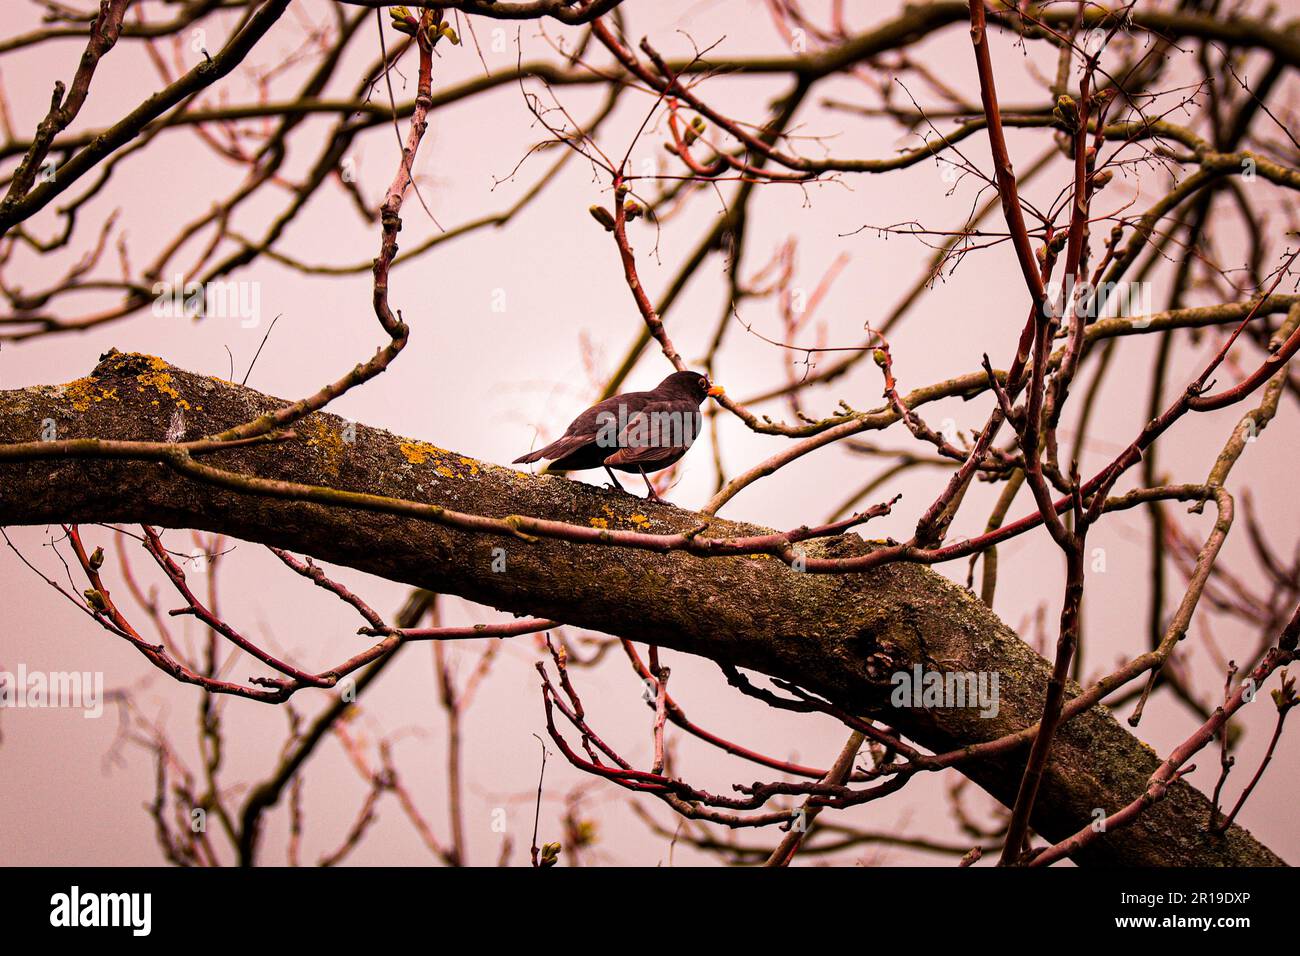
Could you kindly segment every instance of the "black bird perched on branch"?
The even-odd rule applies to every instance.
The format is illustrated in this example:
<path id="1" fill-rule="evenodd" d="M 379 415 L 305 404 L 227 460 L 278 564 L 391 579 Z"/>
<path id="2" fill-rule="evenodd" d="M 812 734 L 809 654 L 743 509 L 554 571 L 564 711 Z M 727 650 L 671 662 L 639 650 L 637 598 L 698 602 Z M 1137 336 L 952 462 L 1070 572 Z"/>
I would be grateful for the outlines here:
<path id="1" fill-rule="evenodd" d="M 548 470 L 575 471 L 604 467 L 617 488 L 623 487 L 610 469 L 642 473 L 652 500 L 660 500 L 646 474 L 668 468 L 684 455 L 699 433 L 703 421 L 699 407 L 706 397 L 723 395 L 722 387 L 712 385 L 706 376 L 690 371 L 672 373 L 652 390 L 620 394 L 592 406 L 577 417 L 557 441 L 516 459 L 514 463 L 531 463 L 543 459 L 549 459 Z"/>

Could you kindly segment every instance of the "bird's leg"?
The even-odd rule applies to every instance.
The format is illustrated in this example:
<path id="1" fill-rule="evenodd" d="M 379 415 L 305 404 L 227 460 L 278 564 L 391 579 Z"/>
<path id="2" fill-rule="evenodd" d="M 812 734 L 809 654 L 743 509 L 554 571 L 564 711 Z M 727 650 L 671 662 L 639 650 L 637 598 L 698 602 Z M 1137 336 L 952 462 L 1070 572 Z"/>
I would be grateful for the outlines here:
<path id="1" fill-rule="evenodd" d="M 648 491 L 648 500 L 664 503 L 662 498 L 657 494 L 643 468 L 638 468 L 646 484 Z"/>
<path id="2" fill-rule="evenodd" d="M 611 480 L 612 484 L 611 487 L 626 492 L 626 490 L 617 479 L 611 469 L 607 465 L 602 467 L 604 467 Z"/>

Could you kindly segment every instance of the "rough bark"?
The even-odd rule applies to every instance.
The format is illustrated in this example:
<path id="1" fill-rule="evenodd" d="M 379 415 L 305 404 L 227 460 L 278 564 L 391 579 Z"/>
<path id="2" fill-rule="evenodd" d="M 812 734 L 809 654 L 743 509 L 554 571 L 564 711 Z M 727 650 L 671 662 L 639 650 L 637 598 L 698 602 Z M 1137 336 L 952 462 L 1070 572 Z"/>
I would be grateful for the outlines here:
<path id="1" fill-rule="evenodd" d="M 795 682 L 856 713 L 879 716 L 922 745 L 938 751 L 996 738 L 1038 720 L 1050 666 L 974 596 L 927 568 L 904 564 L 848 576 L 802 574 L 771 557 L 710 558 L 461 532 L 423 521 L 243 493 L 196 481 L 154 461 L 61 458 L 0 464 L 0 525 L 64 522 L 141 522 L 214 531 L 310 554 L 317 558 L 520 614 L 535 615 L 659 645 Z M 351 442 L 339 417 L 317 413 L 298 425 L 296 439 L 206 456 L 207 463 L 273 478 L 413 499 L 492 517 L 523 514 L 584 524 L 658 532 L 680 531 L 700 524 L 700 515 L 557 477 L 536 477 L 358 424 Z M 280 401 L 222 380 L 185 372 L 149 356 L 110 353 L 88 377 L 65 385 L 0 392 L 0 443 L 37 441 L 47 418 L 56 422 L 59 436 L 161 441 L 178 406 L 184 408 L 187 441 L 275 409 Z M 1099 706 L 1072 719 L 1058 734 L 1032 823 L 1048 839 L 1059 840 L 1091 822 L 1096 807 L 1111 813 L 1142 793 L 1159 757 Z M 1219 838 L 1204 832 L 1209 803 L 1198 790 L 1180 781 L 1132 827 L 1102 837 L 1077 856 L 1076 863 L 1111 865 L 1282 865 L 1282 861 L 1239 826 Z M 918 663 L 928 669 L 999 673 L 1001 706 L 996 718 L 984 719 L 973 709 L 895 709 L 889 705 L 890 674 Z M 961 765 L 962 772 L 1006 805 L 1013 802 L 1025 754 L 1024 750 Z M 807 543 L 808 555 L 849 556 L 869 547 L 857 534 Z M 717 519 L 709 534 L 763 533 L 766 529 Z M 507 573 L 492 573 L 493 548 L 507 549 Z"/>

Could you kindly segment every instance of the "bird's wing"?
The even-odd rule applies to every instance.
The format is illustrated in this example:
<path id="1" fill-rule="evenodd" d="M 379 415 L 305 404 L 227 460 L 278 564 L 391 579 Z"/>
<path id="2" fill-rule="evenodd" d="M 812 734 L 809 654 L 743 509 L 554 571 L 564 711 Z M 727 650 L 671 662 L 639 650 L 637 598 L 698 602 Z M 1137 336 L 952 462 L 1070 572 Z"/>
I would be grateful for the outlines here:
<path id="1" fill-rule="evenodd" d="M 555 460 L 560 459 L 602 439 L 611 450 L 617 450 L 621 443 L 618 439 L 620 426 L 631 419 L 641 409 L 647 405 L 647 392 L 632 392 L 611 397 L 589 408 L 572 421 L 562 436 L 554 442 L 517 459 L 513 463 L 531 463 L 542 459 Z"/>
<path id="2" fill-rule="evenodd" d="M 628 418 L 627 427 L 620 433 L 618 441 L 619 449 L 605 461 L 609 465 L 649 464 L 661 461 L 671 454 L 670 449 L 684 450 L 690 447 L 700 430 L 701 416 L 697 405 L 689 400 L 653 401 Z"/>

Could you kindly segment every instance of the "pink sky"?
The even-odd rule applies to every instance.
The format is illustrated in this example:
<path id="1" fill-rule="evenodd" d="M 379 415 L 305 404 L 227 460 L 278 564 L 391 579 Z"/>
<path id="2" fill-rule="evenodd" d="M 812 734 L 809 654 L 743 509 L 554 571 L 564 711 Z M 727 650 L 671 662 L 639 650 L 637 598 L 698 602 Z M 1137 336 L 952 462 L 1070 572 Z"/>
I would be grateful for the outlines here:
<path id="1" fill-rule="evenodd" d="M 480 231 L 394 269 L 390 297 L 412 329 L 411 344 L 387 374 L 332 406 L 337 413 L 488 461 L 507 463 L 532 446 L 538 427 L 551 436 L 592 399 L 641 329 L 611 242 L 586 211 L 609 194 L 590 166 L 578 160 L 506 229 Z M 218 376 L 243 375 L 273 316 L 282 315 L 248 383 L 273 395 L 297 398 L 336 378 L 383 342 L 370 305 L 370 276 L 311 277 L 262 259 L 234 276 L 258 284 L 263 321 L 246 329 L 235 319 L 184 320 L 142 312 L 88 332 L 5 346 L 0 353 L 0 388 L 68 381 L 86 374 L 107 348 L 154 353 L 183 368 Z M 109 759 L 118 725 L 113 709 L 97 721 L 63 710 L 0 712 L 0 861 L 15 864 L 160 864 L 148 813 L 153 768 L 138 748 Z M 811 288 L 841 252 L 850 259 L 817 312 L 831 344 L 856 344 L 915 280 L 931 254 L 920 241 L 861 228 L 915 220 L 940 230 L 961 223 L 976 186 L 946 182 L 932 162 L 902 172 L 801 186 L 766 185 L 754 203 L 744 273 L 754 273 L 789 236 L 798 239 L 798 284 Z M 129 688 L 193 766 L 197 691 L 169 681 L 58 597 L 6 550 L 0 551 L 0 668 L 103 671 L 108 688 Z M 516 865 L 526 860 L 543 719 L 532 637 L 507 643 L 465 720 L 469 860 L 494 864 L 503 835 L 490 827 L 494 809 L 505 808 Z M 421 193 L 444 228 L 509 206 L 551 165 L 553 150 L 514 167 L 541 135 L 515 83 L 435 113 L 417 164 Z M 1025 293 L 1009 247 L 998 246 L 970 257 L 912 311 L 890 340 L 903 390 L 976 369 L 983 350 L 1009 357 L 1025 313 Z M 243 175 L 187 132 L 168 132 L 124 164 L 85 212 L 88 233 L 116 209 L 134 263 L 142 263 Z M 221 566 L 221 610 L 246 630 L 311 666 L 356 651 L 355 619 L 256 545 L 238 543 Z M 413 646 L 368 695 L 354 731 L 371 743 L 393 734 L 399 767 L 426 817 L 446 836 L 445 737 L 428 646 Z M 1089 573 L 1085 614 L 1089 676 L 1144 649 L 1149 522 L 1136 511 L 1110 517 L 1089 535 L 1106 569 Z M 829 765 L 845 732 L 830 720 L 773 712 L 734 693 L 712 663 L 668 653 L 674 696 L 698 723 L 778 756 Z M 742 1 L 631 3 L 629 33 L 676 57 L 716 42 L 714 57 L 785 51 L 762 4 Z M 833 448 L 808 457 L 739 495 L 722 514 L 781 528 L 820 520 L 883 465 Z M 540 837 L 557 840 L 563 794 L 581 783 L 601 834 L 595 861 L 633 865 L 668 863 L 670 846 L 631 814 L 625 792 L 572 771 L 552 746 Z M 1298 509 L 1290 473 L 1297 434 L 1294 400 L 1286 396 L 1279 417 L 1233 472 L 1231 489 L 1250 488 L 1282 555 L 1290 554 Z M 379 234 L 331 182 L 289 228 L 277 248 L 312 263 L 361 263 L 376 255 Z M 1064 575 L 1058 550 L 1040 533 L 1004 546 L 996 612 L 1028 638 L 1040 606 L 1053 629 Z M 1143 423 L 1154 342 L 1130 337 L 1118 353 L 1080 468 L 1095 470 L 1129 442 Z M 618 652 L 576 676 L 593 720 L 630 760 L 649 765 L 652 732 L 639 681 Z M 366 792 L 337 744 L 325 744 L 306 770 L 306 861 L 335 848 Z M 835 156 L 887 156 L 918 141 L 888 124 L 821 108 L 824 97 L 865 99 L 865 87 L 843 77 L 823 85 L 800 116 L 802 136 L 821 136 Z M 0 58 L 0 74 L 15 128 L 26 137 L 42 116 L 53 80 L 72 76 L 82 43 L 67 40 Z M 862 827 L 962 843 L 946 802 L 957 776 L 945 773 L 845 817 Z M 271 771 L 287 724 L 284 713 L 234 698 L 225 702 L 229 783 L 257 781 Z M 1289 861 L 1300 860 L 1291 791 L 1300 750 L 1290 734 L 1239 821 Z M 159 85 L 138 40 L 124 40 L 105 60 L 74 132 L 108 125 Z M 656 298 L 720 207 L 704 192 L 655 234 L 642 222 L 633 235 L 644 283 Z M 667 320 L 679 351 L 692 362 L 708 347 L 727 288 L 720 259 L 710 258 Z M 1182 422 L 1161 448 L 1161 466 L 1179 480 L 1202 481 L 1242 409 L 1229 409 Z M 717 371 L 728 392 L 743 399 L 782 380 L 784 354 L 733 323 Z M 235 103 L 256 96 L 249 79 L 297 50 L 306 24 L 331 22 L 326 1 L 313 0 L 285 17 L 218 94 Z M 1206 637 L 1226 656 L 1248 653 L 1258 637 L 1236 622 L 1206 611 L 1183 653 L 1207 702 L 1223 682 Z M 352 863 L 419 864 L 430 859 L 391 799 Z M 676 770 L 696 784 L 717 791 L 767 772 L 683 739 Z M 925 468 L 886 484 L 878 495 L 904 494 L 900 507 L 871 533 L 904 537 L 948 475 Z M 378 126 L 352 152 L 361 192 L 375 204 L 396 168 L 393 129 Z M 756 122 L 785 80 L 714 78 L 703 88 L 716 106 Z M 976 89 L 967 29 L 958 23 L 924 45 L 928 65 L 954 86 Z M 1002 97 L 1016 103 L 1042 96 L 1030 68 L 1053 69 L 1036 47 L 1028 58 L 995 30 Z M 880 403 L 878 371 L 868 363 L 806 399 L 810 415 L 830 414 L 839 398 L 860 409 Z M 1163 754 L 1194 727 L 1186 712 L 1165 693 L 1153 701 L 1139 735 Z M 757 436 L 730 420 L 722 431 L 722 457 L 733 474 L 774 453 L 785 439 Z M 16 255 L 7 280 L 34 290 L 62 275 L 86 246 L 52 256 Z M 651 102 L 630 93 L 598 141 L 611 156 L 626 152 Z M 699 508 L 714 490 L 709 449 L 688 455 L 672 501 Z M 1247 708 L 1233 796 L 1272 731 L 1273 708 Z M 384 613 L 399 607 L 408 588 L 343 568 L 336 575 Z M 333 118 L 309 119 L 293 138 L 285 176 L 294 181 L 308 168 Z M 378 49 L 368 24 L 325 95 L 346 96 Z M 516 27 L 474 22 L 489 69 L 513 64 Z M 483 63 L 465 46 L 445 50 L 435 69 L 436 88 L 482 73 Z M 11 529 L 12 542 L 48 573 L 62 572 L 43 527 Z M 1115 184 L 1105 199 L 1142 208 L 1167 188 L 1164 175 Z M 1210 356 L 1210 336 L 1197 347 L 1180 338 L 1169 387 L 1180 387 Z M 257 236 L 286 200 L 279 190 L 242 211 L 233 228 Z M 985 486 L 973 489 L 953 536 L 981 531 L 994 498 Z M 983 422 L 989 404 L 947 402 L 927 414 L 966 430 Z M 837 860 L 950 865 L 950 858 L 910 851 L 869 849 Z M 1224 550 L 1224 564 L 1257 585 L 1261 579 L 1240 528 Z M 0 36 L 39 26 L 36 5 L 0 5 Z M 500 612 L 446 598 L 445 624 L 501 620 Z M 270 816 L 263 861 L 283 861 L 288 819 L 282 807 Z M 579 119 L 599 108 L 601 91 L 561 87 L 555 95 Z M 412 197 L 404 209 L 406 249 L 437 230 Z M 742 319 L 773 338 L 781 328 L 771 301 L 745 303 Z M 627 387 L 649 387 L 670 370 L 658 352 L 646 352 Z M 1024 167 L 1045 146 L 1042 131 L 1010 132 L 1013 155 Z M 1064 162 L 1026 193 L 1045 205 L 1067 181 Z M 552 55 L 536 24 L 520 28 L 525 60 Z M 662 126 L 632 146 L 633 163 L 662 154 Z M 1192 783 L 1212 788 L 1218 759 L 1206 750 Z M 899 6 L 884 2 L 849 17 L 861 29 Z M 482 649 L 470 643 L 449 649 L 467 676 Z M 392 78 L 399 100 L 413 95 L 413 63 Z M 1177 514 L 1198 543 L 1214 518 Z M 986 140 L 975 136 L 961 149 L 988 169 Z M 969 787 L 966 804 L 985 821 L 992 801 Z M 679 844 L 674 864 L 712 863 L 712 858 Z M 303 79 L 301 65 L 275 81 L 281 96 Z M 87 541 L 113 551 L 107 529 L 85 528 Z M 42 236 L 59 224 L 48 209 L 30 224 Z M 677 822 L 658 802 L 642 805 L 670 830 Z M 309 716 L 324 702 L 305 691 L 294 704 Z M 102 307 L 114 299 L 84 296 L 64 309 Z M 771 846 L 780 838 L 764 831 L 741 840 Z M 492 51 L 492 29 L 506 30 L 506 50 Z M 964 583 L 966 563 L 937 569 Z M 890 432 L 880 444 L 903 448 L 906 436 Z M 173 531 L 168 539 L 188 549 L 188 532 Z M 811 139 L 798 144 L 810 156 L 823 148 Z"/>

